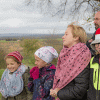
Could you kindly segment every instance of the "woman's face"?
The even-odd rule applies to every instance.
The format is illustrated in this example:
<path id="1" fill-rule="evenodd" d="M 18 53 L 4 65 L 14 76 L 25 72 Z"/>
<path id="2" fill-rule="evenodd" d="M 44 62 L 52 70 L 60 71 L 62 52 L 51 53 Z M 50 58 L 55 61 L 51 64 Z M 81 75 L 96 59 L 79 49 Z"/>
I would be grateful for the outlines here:
<path id="1" fill-rule="evenodd" d="M 95 44 L 95 48 L 100 55 L 100 43 L 96 43 L 98 44 Z"/>
<path id="2" fill-rule="evenodd" d="M 11 71 L 9 72 L 13 72 L 17 70 L 20 65 L 21 64 L 19 64 L 16 62 L 11 58 L 7 58 L 6 61 L 7 68 Z"/>
<path id="3" fill-rule="evenodd" d="M 67 46 L 68 48 L 76 44 L 76 39 L 77 38 L 73 37 L 72 30 L 69 26 L 65 32 L 65 35 L 62 37 L 63 41 L 63 46 Z"/>

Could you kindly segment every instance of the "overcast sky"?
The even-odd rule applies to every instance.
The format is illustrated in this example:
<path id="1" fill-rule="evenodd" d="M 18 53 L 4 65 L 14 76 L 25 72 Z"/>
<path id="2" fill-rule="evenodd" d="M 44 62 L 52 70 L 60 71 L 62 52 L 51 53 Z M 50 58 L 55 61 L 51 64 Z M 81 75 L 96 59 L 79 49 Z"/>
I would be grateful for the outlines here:
<path id="1" fill-rule="evenodd" d="M 25 4 L 25 0 L 0 0 L 0 34 L 9 33 L 30 33 L 34 34 L 33 33 L 49 34 L 56 33 L 54 34 L 63 33 L 63 35 L 66 29 L 68 24 L 69 24 L 74 21 L 72 20 L 71 20 L 63 18 L 62 19 L 56 16 L 57 17 L 52 17 L 49 15 L 44 15 L 38 12 L 39 11 L 35 9 L 34 10 L 32 6 L 26 6 Z M 79 25 L 80 23 L 84 28 L 87 32 L 92 33 L 96 30 L 94 28 L 93 22 L 91 22 L 91 27 L 90 30 L 87 27 L 90 23 L 88 23 L 84 25 L 82 25 L 84 23 L 86 23 L 82 18 L 79 22 Z M 53 2 L 56 4 L 59 3 L 58 0 L 57 1 L 55 0 L 57 2 Z"/>

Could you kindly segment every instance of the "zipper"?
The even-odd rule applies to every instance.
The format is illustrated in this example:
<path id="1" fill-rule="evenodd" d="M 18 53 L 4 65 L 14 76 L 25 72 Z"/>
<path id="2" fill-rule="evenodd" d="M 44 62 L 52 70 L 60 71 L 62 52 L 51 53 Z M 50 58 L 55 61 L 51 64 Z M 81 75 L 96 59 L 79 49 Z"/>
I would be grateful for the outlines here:
<path id="1" fill-rule="evenodd" d="M 97 70 L 96 68 L 95 74 L 95 78 L 93 79 L 93 83 L 95 83 L 96 79 L 96 74 Z"/>

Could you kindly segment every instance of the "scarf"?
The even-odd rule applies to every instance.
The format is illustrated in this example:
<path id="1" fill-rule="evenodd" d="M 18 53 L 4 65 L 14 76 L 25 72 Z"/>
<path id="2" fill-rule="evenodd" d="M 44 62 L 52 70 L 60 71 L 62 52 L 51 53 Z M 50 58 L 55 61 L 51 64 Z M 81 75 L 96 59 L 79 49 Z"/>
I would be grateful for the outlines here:
<path id="1" fill-rule="evenodd" d="M 2 95 L 6 98 L 10 96 L 11 97 L 13 97 L 21 93 L 23 89 L 23 80 L 22 76 L 24 73 L 26 69 L 25 65 L 20 65 L 16 71 L 14 72 L 12 73 L 14 74 L 10 74 L 10 71 L 7 69 L 5 70 L 2 76 L 0 83 L 0 91 Z"/>
<path id="2" fill-rule="evenodd" d="M 53 85 L 53 89 L 58 88 L 62 89 L 64 87 L 69 83 L 80 73 L 84 70 L 89 63 L 91 58 L 91 54 L 89 48 L 83 43 L 79 43 L 77 44 L 76 44 L 73 46 L 69 48 L 65 47 L 62 48 L 64 49 L 62 49 L 58 58 L 58 60 L 55 74 L 54 79 Z"/>

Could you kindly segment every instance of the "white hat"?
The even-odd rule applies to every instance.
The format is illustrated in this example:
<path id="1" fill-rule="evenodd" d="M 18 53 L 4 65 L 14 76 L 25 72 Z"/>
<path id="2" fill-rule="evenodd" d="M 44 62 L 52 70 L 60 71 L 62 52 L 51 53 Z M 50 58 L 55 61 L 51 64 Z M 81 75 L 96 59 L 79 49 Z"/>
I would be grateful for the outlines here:
<path id="1" fill-rule="evenodd" d="M 47 63 L 50 63 L 53 59 L 58 57 L 58 53 L 57 52 L 53 47 L 49 46 L 45 46 L 40 48 L 34 53 L 36 55 L 41 59 Z"/>
<path id="2" fill-rule="evenodd" d="M 100 43 L 100 29 L 99 27 L 96 31 L 95 36 L 95 40 L 91 42 L 91 48 L 96 51 L 95 46 L 94 44 L 99 43 Z"/>

